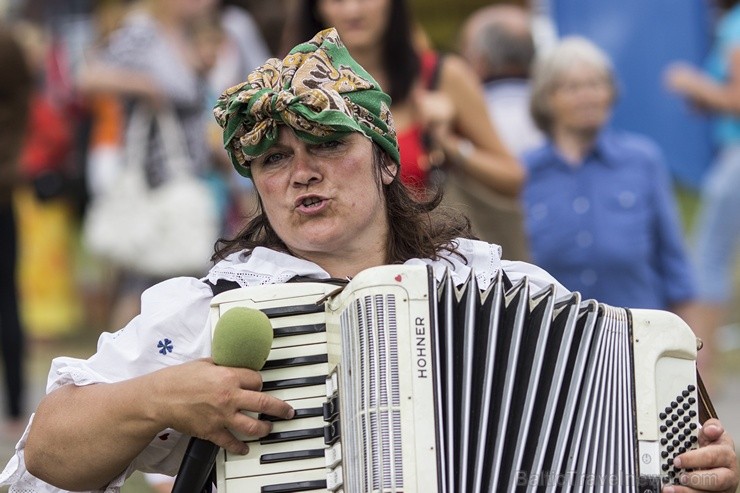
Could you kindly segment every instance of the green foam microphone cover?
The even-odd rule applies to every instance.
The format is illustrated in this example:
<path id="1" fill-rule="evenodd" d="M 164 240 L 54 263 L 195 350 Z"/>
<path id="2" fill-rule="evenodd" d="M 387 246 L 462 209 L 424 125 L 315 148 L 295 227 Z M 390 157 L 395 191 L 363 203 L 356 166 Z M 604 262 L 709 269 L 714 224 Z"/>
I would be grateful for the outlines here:
<path id="1" fill-rule="evenodd" d="M 273 329 L 267 316 L 258 309 L 244 307 L 234 307 L 223 313 L 217 322 L 214 330 L 212 344 L 212 357 L 216 365 L 243 368 L 248 368 L 256 371 L 262 368 L 271 350 L 273 338 Z"/>

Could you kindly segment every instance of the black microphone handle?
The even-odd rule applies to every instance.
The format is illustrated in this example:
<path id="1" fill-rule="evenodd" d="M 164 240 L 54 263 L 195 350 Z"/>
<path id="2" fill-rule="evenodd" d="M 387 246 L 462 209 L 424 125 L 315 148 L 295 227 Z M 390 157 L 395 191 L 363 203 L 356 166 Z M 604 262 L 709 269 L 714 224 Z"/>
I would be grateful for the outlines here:
<path id="1" fill-rule="evenodd" d="M 171 493 L 200 493 L 205 488 L 219 450 L 219 446 L 209 441 L 202 439 L 193 437 L 190 441 L 185 453 Z"/>

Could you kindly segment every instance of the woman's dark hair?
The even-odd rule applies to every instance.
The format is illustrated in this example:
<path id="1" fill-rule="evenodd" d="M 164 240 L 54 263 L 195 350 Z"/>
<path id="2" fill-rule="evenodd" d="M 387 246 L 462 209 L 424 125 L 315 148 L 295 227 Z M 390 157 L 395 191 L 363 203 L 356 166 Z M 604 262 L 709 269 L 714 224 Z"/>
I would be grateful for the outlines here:
<path id="1" fill-rule="evenodd" d="M 406 0 L 391 0 L 391 7 L 385 33 L 382 57 L 385 71 L 388 78 L 388 87 L 383 87 L 384 92 L 388 93 L 394 102 L 403 102 L 409 95 L 414 83 L 419 75 L 421 66 L 419 56 L 415 47 L 413 37 L 414 30 L 412 20 Z M 286 27 L 283 50 L 283 57 L 293 46 L 311 39 L 318 32 L 329 27 L 319 16 L 318 9 L 318 0 L 301 0 L 293 10 L 293 14 Z"/>
<path id="2" fill-rule="evenodd" d="M 384 185 L 381 180 L 382 173 L 390 173 L 389 167 L 393 162 L 378 145 L 373 144 L 373 168 L 377 183 L 385 199 L 389 228 L 386 258 L 388 263 L 402 263 L 412 258 L 422 258 L 437 259 L 441 250 L 456 253 L 451 241 L 459 237 L 474 238 L 469 221 L 465 216 L 451 208 L 438 207 L 442 199 L 442 190 L 438 189 L 434 195 L 429 198 L 419 198 L 420 194 L 413 192 L 402 183 L 397 175 L 390 184 Z M 229 254 L 244 250 L 250 251 L 259 246 L 290 253 L 288 248 L 271 226 L 262 206 L 261 199 L 258 199 L 256 214 L 241 232 L 233 239 L 220 239 L 217 243 L 213 261 L 224 259 Z"/>
<path id="3" fill-rule="evenodd" d="M 716 0 L 716 4 L 724 11 L 730 10 L 740 3 L 740 0 Z"/>
<path id="4" fill-rule="evenodd" d="M 0 79 L 0 126 L 3 130 L 0 134 L 0 203 L 4 204 L 6 200 L 10 199 L 11 189 L 15 182 L 9 179 L 16 175 L 12 172 L 18 160 L 30 112 L 29 106 L 34 85 L 34 74 L 22 45 L 15 31 L 4 24 L 0 24 L 0 64 L 6 72 Z"/>

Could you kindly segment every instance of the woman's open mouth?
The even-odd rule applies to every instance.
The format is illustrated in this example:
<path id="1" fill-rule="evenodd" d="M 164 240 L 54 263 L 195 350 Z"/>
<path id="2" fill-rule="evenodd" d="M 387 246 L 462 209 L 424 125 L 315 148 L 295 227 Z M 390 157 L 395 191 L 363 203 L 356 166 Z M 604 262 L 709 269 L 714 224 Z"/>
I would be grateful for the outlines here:
<path id="1" fill-rule="evenodd" d="M 311 212 L 315 212 L 320 210 L 328 203 L 327 199 L 323 198 L 319 196 L 307 196 L 296 201 L 296 209 L 302 212 L 306 213 Z"/>
<path id="2" fill-rule="evenodd" d="M 321 203 L 323 201 L 317 197 L 311 197 L 302 201 L 302 206 L 307 208 L 314 207 Z"/>

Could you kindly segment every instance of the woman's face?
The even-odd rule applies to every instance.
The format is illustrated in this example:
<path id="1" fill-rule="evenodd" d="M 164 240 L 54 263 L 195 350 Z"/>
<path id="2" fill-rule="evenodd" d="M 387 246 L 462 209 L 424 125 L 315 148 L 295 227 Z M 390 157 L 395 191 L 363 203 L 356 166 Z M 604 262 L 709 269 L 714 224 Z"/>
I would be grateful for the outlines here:
<path id="1" fill-rule="evenodd" d="M 552 115 L 553 129 L 579 133 L 592 133 L 597 131 L 605 124 L 609 117 L 614 95 L 608 74 L 600 69 L 585 63 L 577 63 L 562 74 L 549 97 L 550 110 Z"/>
<path id="2" fill-rule="evenodd" d="M 344 43 L 350 51 L 378 46 L 385 35 L 389 17 L 392 0 L 318 0 L 317 7 L 319 17 L 327 27 L 335 27 Z"/>
<path id="3" fill-rule="evenodd" d="M 377 181 L 371 140 L 356 132 L 322 144 L 311 144 L 299 139 L 291 129 L 281 126 L 278 140 L 267 152 L 252 161 L 251 171 L 255 186 L 261 198 L 264 211 L 272 227 L 293 254 L 321 263 L 318 259 L 328 256 L 341 259 L 364 254 L 377 256 L 379 251 L 384 257 L 388 228 L 384 197 Z M 387 173 L 382 173 L 382 182 L 388 184 L 394 178 Z"/>
<path id="4" fill-rule="evenodd" d="M 168 10 L 184 22 L 192 22 L 202 18 L 212 12 L 218 3 L 214 0 L 165 0 Z"/>

